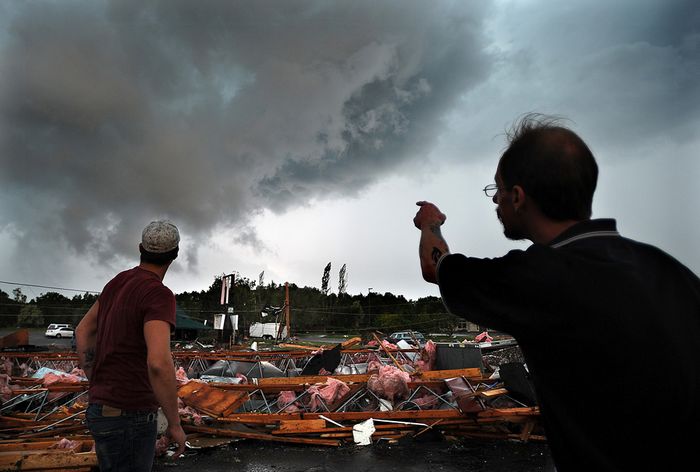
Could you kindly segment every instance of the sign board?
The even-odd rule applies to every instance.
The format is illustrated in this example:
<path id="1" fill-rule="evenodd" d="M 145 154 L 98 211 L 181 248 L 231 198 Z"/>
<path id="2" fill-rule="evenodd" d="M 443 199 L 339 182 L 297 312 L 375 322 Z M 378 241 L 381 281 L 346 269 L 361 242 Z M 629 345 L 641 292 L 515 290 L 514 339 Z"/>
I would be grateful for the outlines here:
<path id="1" fill-rule="evenodd" d="M 220 330 L 224 330 L 225 316 L 224 314 L 217 314 L 215 315 L 214 316 L 214 329 Z"/>

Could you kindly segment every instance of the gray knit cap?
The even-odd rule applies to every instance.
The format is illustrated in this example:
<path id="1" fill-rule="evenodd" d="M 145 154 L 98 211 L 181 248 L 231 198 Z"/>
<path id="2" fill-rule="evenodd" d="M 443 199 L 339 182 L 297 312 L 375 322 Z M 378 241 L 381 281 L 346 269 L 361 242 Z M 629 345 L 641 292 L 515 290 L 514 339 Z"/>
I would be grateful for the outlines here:
<path id="1" fill-rule="evenodd" d="M 142 233 L 142 240 L 141 244 L 143 249 L 151 253 L 165 253 L 173 250 L 178 247 L 180 239 L 179 233 L 177 227 L 168 220 L 158 220 L 150 223 L 145 227 Z"/>

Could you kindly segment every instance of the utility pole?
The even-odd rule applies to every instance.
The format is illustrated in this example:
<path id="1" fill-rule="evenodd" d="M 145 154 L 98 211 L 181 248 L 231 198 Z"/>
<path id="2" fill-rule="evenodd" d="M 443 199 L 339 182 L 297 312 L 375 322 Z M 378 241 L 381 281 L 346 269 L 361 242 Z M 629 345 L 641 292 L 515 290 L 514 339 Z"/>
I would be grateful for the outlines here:
<path id="1" fill-rule="evenodd" d="M 374 288 L 370 287 L 368 289 L 368 324 L 370 325 L 372 324 L 371 315 L 371 290 Z"/>
<path id="2" fill-rule="evenodd" d="M 285 323 L 287 338 L 291 338 L 290 314 L 290 310 L 289 291 L 288 282 L 285 282 L 285 301 L 284 305 L 285 319 Z M 281 335 L 283 330 L 281 322 L 277 332 L 277 339 L 281 339 L 282 337 Z"/>
<path id="3" fill-rule="evenodd" d="M 223 314 L 223 318 L 221 326 L 221 336 L 220 340 L 224 341 L 228 336 L 229 348 L 234 340 L 236 330 L 236 326 L 233 325 L 233 320 L 231 317 L 234 311 L 232 304 L 229 299 L 230 291 L 231 287 L 234 285 L 235 273 L 231 273 L 222 275 L 222 286 L 220 304 L 225 307 L 225 313 Z M 226 329 L 226 318 L 229 318 L 229 323 L 232 325 L 230 330 Z"/>
<path id="4" fill-rule="evenodd" d="M 289 283 L 285 282 L 285 313 L 286 323 L 287 337 L 291 339 L 290 313 L 290 309 L 289 290 L 288 284 Z"/>

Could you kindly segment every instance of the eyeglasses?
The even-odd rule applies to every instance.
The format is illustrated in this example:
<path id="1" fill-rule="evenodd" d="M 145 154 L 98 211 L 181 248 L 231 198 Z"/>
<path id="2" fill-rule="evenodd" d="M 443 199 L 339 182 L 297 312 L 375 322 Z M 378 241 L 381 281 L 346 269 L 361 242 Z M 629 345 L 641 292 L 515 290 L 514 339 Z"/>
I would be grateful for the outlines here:
<path id="1" fill-rule="evenodd" d="M 497 184 L 493 183 L 488 185 L 483 188 L 483 191 L 487 197 L 491 198 L 494 197 L 499 190 L 499 188 Z"/>

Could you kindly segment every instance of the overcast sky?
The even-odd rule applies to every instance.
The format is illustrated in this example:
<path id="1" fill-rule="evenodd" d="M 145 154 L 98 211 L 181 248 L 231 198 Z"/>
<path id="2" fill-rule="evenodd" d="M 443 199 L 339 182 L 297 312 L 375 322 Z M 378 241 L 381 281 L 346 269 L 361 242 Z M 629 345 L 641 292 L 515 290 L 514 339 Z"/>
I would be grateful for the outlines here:
<path id="1" fill-rule="evenodd" d="M 255 281 L 263 270 L 265 280 L 320 287 L 323 267 L 332 262 L 331 289 L 337 289 L 339 267 L 347 263 L 348 293 L 389 292 L 413 298 L 439 293 L 421 279 L 417 255 L 418 233 L 412 224 L 418 199 L 434 201 L 448 216 L 443 232 L 453 252 L 491 258 L 528 245 L 505 240 L 492 203 L 480 190 L 492 181 L 497 160 L 505 145 L 503 133 L 524 112 L 559 114 L 588 143 L 599 161 L 600 175 L 593 217 L 615 217 L 624 236 L 656 244 L 700 274 L 700 215 L 697 208 L 700 171 L 700 4 L 696 0 L 548 1 L 255 1 L 71 1 L 9 2 L 0 3 L 0 280 L 99 291 L 115 273 L 136 265 L 141 229 L 154 218 L 170 218 L 182 231 L 181 254 L 164 281 L 176 292 L 206 289 L 218 274 L 234 272 Z M 29 299 L 47 290 L 24 286 Z M 0 284 L 9 293 L 16 285 Z"/>

